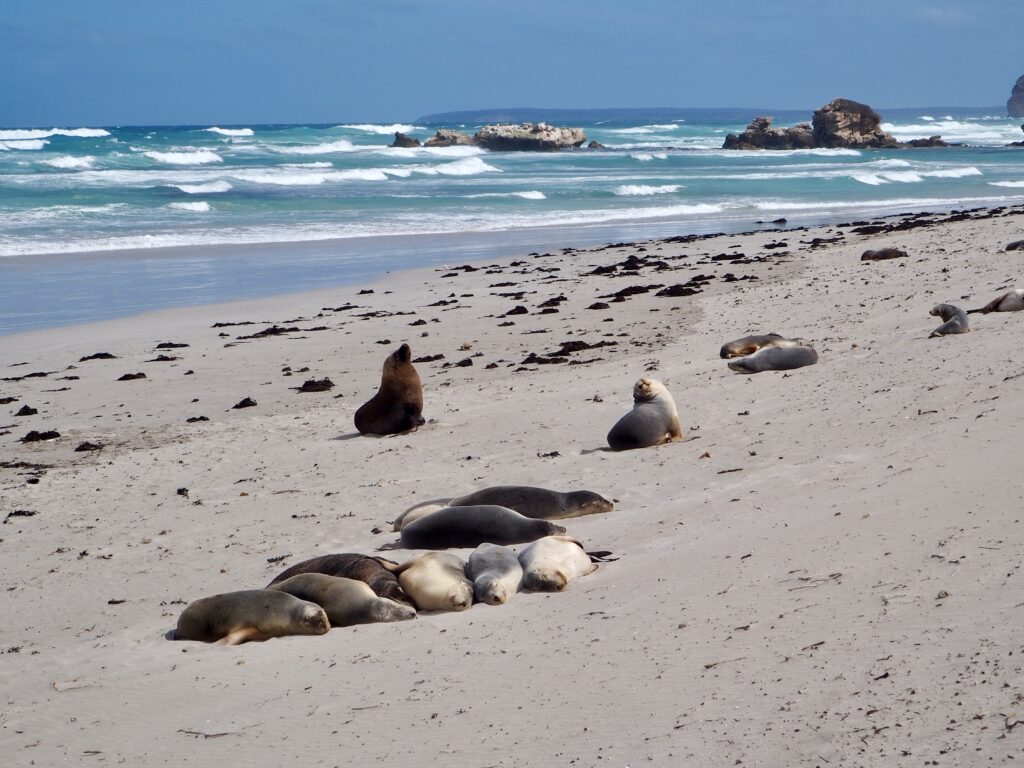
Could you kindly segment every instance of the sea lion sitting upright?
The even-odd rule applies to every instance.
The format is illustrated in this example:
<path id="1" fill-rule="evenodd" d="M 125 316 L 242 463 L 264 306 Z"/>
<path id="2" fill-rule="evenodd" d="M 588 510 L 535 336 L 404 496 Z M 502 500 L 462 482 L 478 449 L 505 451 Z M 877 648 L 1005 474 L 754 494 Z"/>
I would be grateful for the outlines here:
<path id="1" fill-rule="evenodd" d="M 492 605 L 503 605 L 518 591 L 523 579 L 523 569 L 515 552 L 506 547 L 488 543 L 483 543 L 470 555 L 466 568 L 466 575 L 473 583 L 474 594 L 477 601 Z"/>
<path id="2" fill-rule="evenodd" d="M 607 439 L 612 450 L 617 451 L 655 446 L 683 438 L 675 404 L 668 390 L 660 381 L 641 377 L 635 384 L 633 390 L 634 405 L 631 411 L 617 421 L 608 434 Z"/>
<path id="3" fill-rule="evenodd" d="M 933 316 L 940 316 L 944 323 L 930 333 L 929 338 L 943 335 L 958 334 L 970 332 L 967 315 L 962 309 L 954 305 L 942 303 L 935 306 L 928 313 Z"/>
<path id="4" fill-rule="evenodd" d="M 739 373 L 750 374 L 774 370 L 790 370 L 814 364 L 818 362 L 818 355 L 815 349 L 808 343 L 801 340 L 801 346 L 783 347 L 771 347 L 760 350 L 752 355 L 729 361 L 727 365 L 732 370 Z"/>
<path id="5" fill-rule="evenodd" d="M 523 582 L 524 588 L 535 591 L 563 591 L 574 578 L 591 573 L 599 567 L 583 549 L 583 545 L 571 536 L 550 536 L 534 542 L 519 553 L 519 559 L 524 571 Z"/>
<path id="6" fill-rule="evenodd" d="M 293 565 L 274 578 L 268 588 L 288 578 L 305 573 L 317 573 L 331 576 L 355 579 L 366 583 L 378 596 L 409 605 L 413 605 L 407 595 L 403 592 L 393 571 L 398 564 L 385 559 L 356 553 L 340 553 L 320 556 Z"/>
<path id="7" fill-rule="evenodd" d="M 285 593 L 271 590 L 247 590 L 220 594 L 199 599 L 189 604 L 180 615 L 173 638 L 177 640 L 194 640 L 231 645 L 289 635 L 317 635 L 326 633 L 330 628 L 328 617 L 320 606 Z"/>
<path id="8" fill-rule="evenodd" d="M 482 489 L 452 500 L 449 506 L 497 505 L 512 509 L 527 517 L 550 520 L 564 519 L 612 511 L 614 504 L 595 492 L 584 490 L 564 493 L 537 487 L 523 486 L 495 486 Z"/>
<path id="9" fill-rule="evenodd" d="M 510 509 L 495 505 L 446 507 L 416 520 L 404 526 L 401 532 L 401 542 L 404 547 L 412 549 L 438 549 L 475 547 L 483 543 L 506 544 L 526 543 L 548 535 L 565 532 L 564 528 L 545 520 L 529 518 Z"/>
<path id="10" fill-rule="evenodd" d="M 407 620 L 416 618 L 416 610 L 411 606 L 377 596 L 365 582 L 343 577 L 330 576 L 319 573 L 302 573 L 273 584 L 269 589 L 286 593 L 303 600 L 315 603 L 324 609 L 332 627 L 342 627 L 360 624 L 390 622 Z"/>
<path id="11" fill-rule="evenodd" d="M 790 347 L 803 345 L 803 339 L 791 339 L 785 338 L 778 334 L 772 333 L 764 335 L 754 335 L 748 336 L 728 342 L 720 348 L 720 358 L 728 359 L 750 355 L 761 349 L 771 347 Z"/>
<path id="12" fill-rule="evenodd" d="M 967 314 L 978 313 L 987 314 L 991 312 L 998 312 L 1019 311 L 1024 310 L 1024 289 L 1013 289 L 1004 293 L 981 308 L 967 311 Z"/>
<path id="13" fill-rule="evenodd" d="M 412 599 L 418 610 L 462 611 L 471 607 L 473 600 L 473 585 L 465 575 L 466 562 L 454 555 L 442 552 L 429 552 L 401 564 L 397 569 L 398 577 L 403 589 Z"/>
<path id="14" fill-rule="evenodd" d="M 386 435 L 414 431 L 425 422 L 422 416 L 423 402 L 421 380 L 411 361 L 411 350 L 408 344 L 403 344 L 386 359 L 383 368 L 380 388 L 376 394 L 356 411 L 354 419 L 357 430 L 362 434 Z"/>

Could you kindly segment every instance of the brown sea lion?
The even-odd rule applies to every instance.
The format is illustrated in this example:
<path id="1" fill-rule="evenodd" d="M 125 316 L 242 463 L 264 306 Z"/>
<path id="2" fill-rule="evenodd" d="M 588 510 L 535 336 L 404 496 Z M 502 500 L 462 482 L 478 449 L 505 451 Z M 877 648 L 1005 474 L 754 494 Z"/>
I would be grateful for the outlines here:
<path id="1" fill-rule="evenodd" d="M 220 594 L 199 599 L 189 604 L 180 615 L 172 638 L 179 640 L 193 640 L 231 645 L 290 635 L 317 635 L 326 633 L 330 628 L 328 617 L 320 605 L 302 600 L 287 593 L 269 590 L 246 590 Z"/>
<path id="2" fill-rule="evenodd" d="M 728 342 L 720 348 L 720 358 L 729 359 L 749 355 L 763 348 L 772 347 L 781 347 L 802 346 L 803 339 L 789 339 L 774 333 L 748 336 Z"/>
<path id="3" fill-rule="evenodd" d="M 331 576 L 354 579 L 364 582 L 379 596 L 409 605 L 413 603 L 402 590 L 393 571 L 398 564 L 385 559 L 356 553 L 339 553 L 320 556 L 293 565 L 275 577 L 270 583 L 269 587 L 296 575 L 307 573 L 318 573 Z"/>
<path id="4" fill-rule="evenodd" d="M 411 361 L 412 357 L 409 344 L 403 344 L 386 359 L 383 368 L 380 388 L 374 396 L 357 410 L 354 419 L 357 430 L 362 434 L 386 435 L 414 431 L 425 422 L 422 416 L 423 402 L 421 380 Z"/>
<path id="5" fill-rule="evenodd" d="M 283 592 L 318 605 L 324 609 L 332 627 L 342 627 L 360 624 L 390 622 L 408 620 L 416 617 L 416 610 L 412 606 L 377 596 L 365 582 L 353 579 L 326 575 L 319 573 L 302 573 L 272 585 L 269 589 Z"/>

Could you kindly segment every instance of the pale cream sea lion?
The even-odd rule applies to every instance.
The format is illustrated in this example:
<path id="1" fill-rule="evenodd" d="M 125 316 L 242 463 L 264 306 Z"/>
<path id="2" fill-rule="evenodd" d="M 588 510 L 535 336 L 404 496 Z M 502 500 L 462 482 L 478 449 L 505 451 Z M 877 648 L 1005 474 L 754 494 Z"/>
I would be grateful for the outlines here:
<path id="1" fill-rule="evenodd" d="M 641 377 L 635 384 L 633 390 L 634 405 L 632 410 L 624 416 L 612 427 L 607 437 L 609 445 L 613 451 L 617 451 L 656 446 L 664 443 L 682 439 L 682 432 L 675 404 L 668 390 L 660 381 Z"/>
<path id="2" fill-rule="evenodd" d="M 471 607 L 473 600 L 473 584 L 465 575 L 466 562 L 453 554 L 441 552 L 429 552 L 404 562 L 397 569 L 400 584 L 419 610 L 460 611 Z"/>
<path id="3" fill-rule="evenodd" d="M 515 552 L 510 548 L 484 542 L 470 555 L 466 569 L 466 575 L 473 583 L 474 594 L 477 601 L 492 605 L 503 605 L 518 591 L 523 579 L 523 569 Z"/>
<path id="4" fill-rule="evenodd" d="M 727 359 L 750 355 L 761 349 L 771 347 L 784 347 L 801 346 L 805 344 L 804 340 L 785 338 L 778 334 L 772 334 L 746 336 L 726 343 L 720 348 L 720 358 Z"/>
<path id="5" fill-rule="evenodd" d="M 287 593 L 270 590 L 247 590 L 220 594 L 199 599 L 189 604 L 180 615 L 174 635 L 176 640 L 193 640 L 231 645 L 290 635 L 317 635 L 326 633 L 330 628 L 329 620 L 323 608 L 314 603 L 302 600 Z"/>
<path id="6" fill-rule="evenodd" d="M 564 591 L 573 579 L 592 573 L 598 566 L 583 549 L 583 545 L 573 537 L 559 535 L 546 537 L 530 544 L 519 553 L 519 560 L 523 570 L 523 585 L 525 589 L 536 591 Z"/>
<path id="7" fill-rule="evenodd" d="M 929 315 L 938 316 L 945 322 L 930 333 L 929 338 L 943 335 L 960 334 L 970 332 L 967 315 L 962 309 L 954 305 L 942 303 L 935 306 L 931 309 Z"/>
<path id="8" fill-rule="evenodd" d="M 411 362 L 411 350 L 408 344 L 403 344 L 385 360 L 380 387 L 374 396 L 357 410 L 354 418 L 355 426 L 360 433 L 380 435 L 395 434 L 416 430 L 424 421 L 422 414 L 423 403 L 421 382 L 418 374 Z"/>
<path id="9" fill-rule="evenodd" d="M 297 598 L 317 604 L 324 609 L 332 627 L 342 627 L 361 624 L 390 622 L 407 620 L 416 618 L 416 610 L 412 607 L 377 595 L 368 584 L 360 580 L 317 573 L 302 573 L 273 584 L 269 589 L 287 593 Z"/>
<path id="10" fill-rule="evenodd" d="M 1024 289 L 1013 289 L 1004 293 L 984 306 L 980 308 L 967 311 L 967 314 L 978 313 L 987 314 L 993 312 L 1001 312 L 1020 311 L 1024 310 Z"/>

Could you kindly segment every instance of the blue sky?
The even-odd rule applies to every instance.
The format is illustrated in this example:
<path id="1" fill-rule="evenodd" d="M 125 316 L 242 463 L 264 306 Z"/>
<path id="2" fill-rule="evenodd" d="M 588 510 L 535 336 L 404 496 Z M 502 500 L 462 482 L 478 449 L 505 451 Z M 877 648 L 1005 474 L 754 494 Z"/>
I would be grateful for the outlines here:
<path id="1" fill-rule="evenodd" d="M 0 19 L 0 126 L 310 122 L 409 120 L 430 112 L 495 107 L 736 107 L 812 108 L 841 95 L 879 106 L 987 106 L 1005 103 L 1014 80 L 1024 72 L 1024 0 L 861 0 L 851 3 L 804 0 L 745 1 L 558 0 L 163 0 L 6 0 Z"/>

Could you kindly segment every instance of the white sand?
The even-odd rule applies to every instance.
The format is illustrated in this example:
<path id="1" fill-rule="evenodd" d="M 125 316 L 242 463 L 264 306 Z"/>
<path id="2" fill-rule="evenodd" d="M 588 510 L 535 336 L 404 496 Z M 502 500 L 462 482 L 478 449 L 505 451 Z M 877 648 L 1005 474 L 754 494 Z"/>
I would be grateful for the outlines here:
<path id="1" fill-rule="evenodd" d="M 3 597 L 0 748 L 4 765 L 187 765 L 712 766 L 997 765 L 1020 760 L 1024 710 L 1023 573 L 1024 313 L 973 315 L 967 335 L 928 339 L 935 302 L 981 307 L 1003 287 L 1021 286 L 1020 252 L 1003 253 L 1005 242 L 1022 238 L 1024 216 L 1014 215 L 845 240 L 812 250 L 802 243 L 840 230 L 728 236 L 685 244 L 648 244 L 644 257 L 687 257 L 633 277 L 579 276 L 639 251 L 634 247 L 522 259 L 523 266 L 446 278 L 431 270 L 392 276 L 361 296 L 353 288 L 186 310 L 0 338 L 0 377 L 54 373 L 0 385 L 5 415 L 30 404 L 37 416 L 0 418 L 1 461 L 43 463 L 48 469 L 0 468 L 0 510 L 31 510 L 0 527 Z M 558 595 L 520 593 L 507 605 L 227 648 L 164 640 L 185 603 L 207 594 L 262 586 L 287 565 L 327 552 L 370 552 L 396 535 L 370 532 L 416 502 L 508 482 L 598 492 L 617 500 L 614 512 L 565 522 L 587 546 L 620 556 Z M 445 360 L 420 365 L 428 424 L 413 434 L 387 438 L 353 437 L 352 414 L 377 389 L 382 359 L 403 341 Z M 602 451 L 609 426 L 631 406 L 631 386 L 643 374 L 663 380 L 674 394 L 688 442 L 620 454 Z M 721 343 L 752 331 L 799 335 L 815 342 L 822 362 L 789 374 L 734 375 L 717 356 Z M 761 277 L 727 284 L 717 279 L 698 297 L 656 298 L 653 291 L 600 311 L 583 309 L 602 295 L 633 285 L 682 283 L 696 273 Z M 577 339 L 618 344 L 569 356 L 594 363 L 518 367 L 523 359 Z M 890 245 L 905 248 L 912 258 L 862 265 L 860 251 Z M 702 256 L 735 251 L 770 257 L 762 264 L 711 264 Z M 272 324 L 330 330 L 237 341 Z M 175 362 L 150 362 L 157 341 L 188 342 Z M 329 392 L 303 395 L 288 388 L 327 375 L 338 385 Z M 58 429 L 61 439 L 32 445 L 16 442 L 29 430 Z M 565 294 L 558 314 L 536 314 L 542 300 Z M 84 440 L 105 444 L 100 452 L 74 453 Z M 357 319 L 373 309 L 416 314 Z M 213 321 L 262 321 L 214 330 Z M 77 362 L 101 350 L 119 359 Z M 519 303 L 530 315 L 496 317 Z M 361 309 L 316 314 L 351 301 Z M 471 367 L 440 367 L 478 354 Z M 454 293 L 456 305 L 426 306 Z M 231 410 L 246 395 L 258 407 Z M 491 295 L 523 290 L 521 301 Z M 138 370 L 146 380 L 114 382 Z"/>

